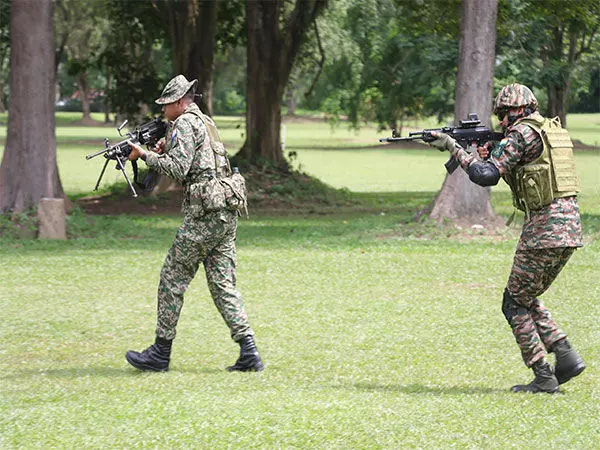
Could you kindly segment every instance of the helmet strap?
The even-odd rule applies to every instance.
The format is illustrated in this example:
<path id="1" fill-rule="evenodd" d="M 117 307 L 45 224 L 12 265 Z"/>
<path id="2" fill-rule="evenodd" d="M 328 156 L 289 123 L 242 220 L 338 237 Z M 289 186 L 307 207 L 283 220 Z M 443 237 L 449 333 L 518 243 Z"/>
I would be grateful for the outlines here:
<path id="1" fill-rule="evenodd" d="M 507 119 L 508 125 L 509 127 L 513 125 L 516 121 L 533 113 L 533 110 L 529 107 L 525 107 L 522 112 L 515 115 L 511 115 L 509 111 Z"/>

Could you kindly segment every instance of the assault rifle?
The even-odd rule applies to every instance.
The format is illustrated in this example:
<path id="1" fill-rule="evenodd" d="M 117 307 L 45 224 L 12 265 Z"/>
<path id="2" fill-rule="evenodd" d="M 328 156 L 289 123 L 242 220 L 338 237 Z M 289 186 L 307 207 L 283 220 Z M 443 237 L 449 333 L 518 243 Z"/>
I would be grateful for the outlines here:
<path id="1" fill-rule="evenodd" d="M 121 170 L 133 194 L 133 198 L 138 196 L 124 168 L 130 154 L 131 150 L 129 142 L 141 145 L 146 145 L 149 150 L 166 134 L 167 125 L 157 117 L 151 121 L 140 126 L 132 132 L 128 131 L 126 134 L 128 137 L 117 144 L 111 145 L 108 138 L 105 138 L 105 148 L 95 153 L 86 156 L 86 161 L 102 154 L 106 159 L 106 161 L 95 186 L 94 190 L 97 190 L 108 164 L 110 160 L 115 160 L 116 164 L 115 169 Z M 132 167 L 134 175 L 134 182 L 139 187 L 146 188 L 147 182 L 138 182 L 138 168 L 137 161 L 132 161 Z M 121 137 L 121 130 L 127 125 L 128 121 L 126 120 L 116 129 Z"/>
<path id="2" fill-rule="evenodd" d="M 432 136 L 432 132 L 444 133 L 455 139 L 457 143 L 466 148 L 473 144 L 480 146 L 489 141 L 500 141 L 504 136 L 502 133 L 496 132 L 482 125 L 476 113 L 469 113 L 467 120 L 461 120 L 458 127 L 446 127 L 435 129 L 427 129 L 415 132 L 410 132 L 408 137 L 401 137 L 396 134 L 396 129 L 392 130 L 392 137 L 379 139 L 380 142 L 394 142 L 420 140 L 427 142 L 432 142 L 437 138 Z M 445 165 L 447 171 L 450 175 L 458 168 L 459 163 L 452 155 Z"/>

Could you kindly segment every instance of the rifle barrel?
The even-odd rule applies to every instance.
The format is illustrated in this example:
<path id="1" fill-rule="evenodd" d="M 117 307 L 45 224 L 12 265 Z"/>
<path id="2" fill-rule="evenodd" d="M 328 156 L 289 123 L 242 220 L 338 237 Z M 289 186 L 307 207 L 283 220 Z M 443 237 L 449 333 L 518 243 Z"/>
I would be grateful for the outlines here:
<path id="1" fill-rule="evenodd" d="M 380 138 L 379 141 L 382 142 L 388 142 L 407 141 L 412 141 L 418 139 L 420 139 L 420 137 L 414 136 L 411 136 L 407 137 L 396 137 Z"/>
<path id="2" fill-rule="evenodd" d="M 108 147 L 92 154 L 85 156 L 86 160 L 88 160 L 105 153 L 109 151 L 111 148 L 112 147 Z"/>

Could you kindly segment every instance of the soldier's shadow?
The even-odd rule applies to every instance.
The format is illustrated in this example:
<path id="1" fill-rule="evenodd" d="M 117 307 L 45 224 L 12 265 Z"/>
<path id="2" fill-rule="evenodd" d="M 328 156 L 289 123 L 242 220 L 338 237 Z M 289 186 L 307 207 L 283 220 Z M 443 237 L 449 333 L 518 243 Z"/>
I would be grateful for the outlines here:
<path id="1" fill-rule="evenodd" d="M 105 378 L 134 377 L 147 376 L 150 374 L 161 376 L 171 373 L 204 373 L 209 374 L 225 372 L 225 369 L 208 367 L 195 369 L 194 370 L 182 368 L 172 368 L 167 372 L 148 372 L 140 371 L 132 367 L 125 366 L 121 367 L 91 366 L 93 367 L 73 368 L 45 369 L 28 369 L 18 370 L 5 375 L 1 375 L 0 379 L 9 380 L 32 377 L 44 377 L 58 379 L 73 379 L 90 377 Z"/>
<path id="2" fill-rule="evenodd" d="M 431 386 L 423 384 L 414 383 L 404 385 L 400 384 L 396 385 L 384 385 L 373 383 L 353 383 L 351 388 L 365 391 L 400 392 L 405 394 L 414 395 L 432 394 L 435 395 L 471 395 L 494 394 L 510 392 L 507 388 L 494 388 L 483 386 L 472 385 L 456 386 Z"/>

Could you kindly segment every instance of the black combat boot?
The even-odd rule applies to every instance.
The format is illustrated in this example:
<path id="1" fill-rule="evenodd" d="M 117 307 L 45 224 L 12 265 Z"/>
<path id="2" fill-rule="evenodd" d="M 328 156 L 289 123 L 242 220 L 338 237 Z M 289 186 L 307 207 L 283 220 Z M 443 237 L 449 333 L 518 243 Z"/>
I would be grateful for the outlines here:
<path id="1" fill-rule="evenodd" d="M 553 345 L 552 350 L 555 354 L 556 358 L 555 374 L 559 384 L 564 384 L 572 378 L 581 374 L 586 367 L 582 359 L 576 351 L 571 346 L 567 339 L 564 339 Z"/>
<path id="2" fill-rule="evenodd" d="M 511 388 L 511 392 L 545 393 L 556 393 L 559 389 L 559 384 L 550 365 L 543 360 L 534 363 L 532 367 L 535 377 L 531 383 L 527 385 L 516 385 Z"/>
<path id="3" fill-rule="evenodd" d="M 264 367 L 252 335 L 244 337 L 239 343 L 240 347 L 240 356 L 234 365 L 227 368 L 228 371 L 240 371 L 244 372 L 249 371 L 262 371 Z"/>
<path id="4" fill-rule="evenodd" d="M 143 371 L 149 371 L 162 372 L 168 370 L 172 344 L 172 340 L 168 340 L 156 337 L 155 343 L 142 352 L 128 351 L 126 355 L 126 358 L 129 363 L 136 368 Z"/>

